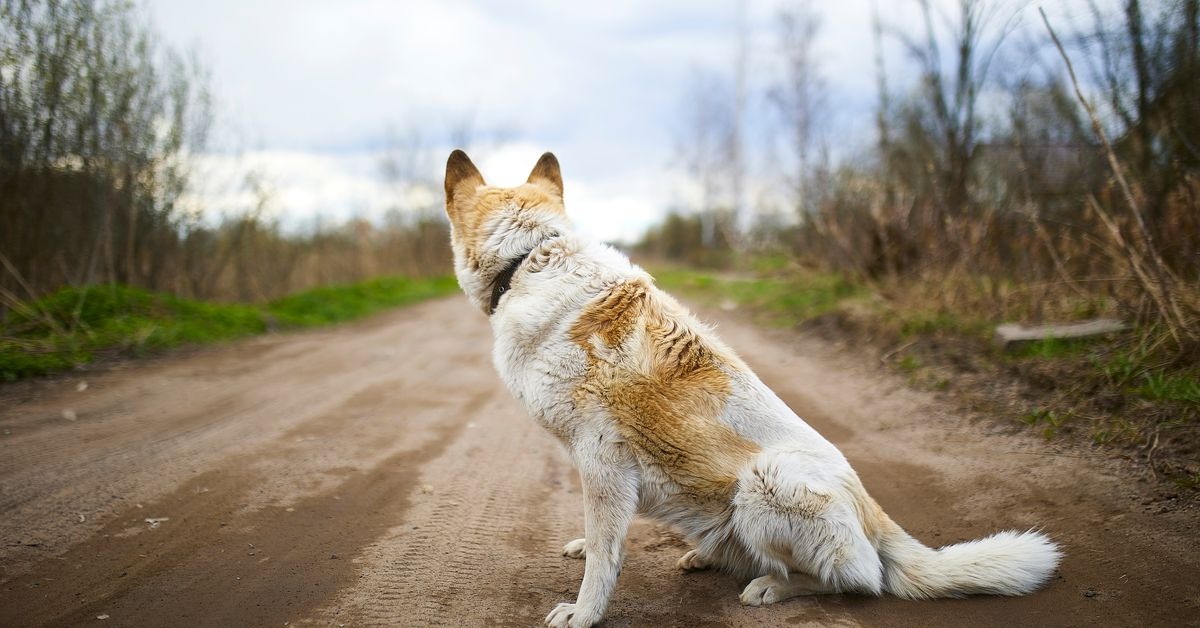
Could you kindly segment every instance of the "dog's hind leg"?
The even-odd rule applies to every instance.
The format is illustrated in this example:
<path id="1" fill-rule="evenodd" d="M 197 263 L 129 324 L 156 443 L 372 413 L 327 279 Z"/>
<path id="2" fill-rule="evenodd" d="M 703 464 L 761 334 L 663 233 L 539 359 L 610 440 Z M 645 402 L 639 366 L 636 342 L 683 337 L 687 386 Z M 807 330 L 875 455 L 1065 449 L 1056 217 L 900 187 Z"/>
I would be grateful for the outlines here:
<path id="1" fill-rule="evenodd" d="M 758 606 L 780 602 L 797 596 L 808 595 L 835 593 L 836 591 L 811 575 L 799 572 L 790 572 L 785 579 L 773 574 L 766 575 L 755 579 L 748 584 L 738 598 L 743 605 Z"/>
<path id="2" fill-rule="evenodd" d="M 576 603 L 560 603 L 545 619 L 546 625 L 556 628 L 593 626 L 603 617 L 623 561 L 625 539 L 638 503 L 638 475 L 636 463 L 628 451 L 619 446 L 606 444 L 602 449 L 576 449 L 571 452 L 581 477 L 584 496 L 585 526 L 585 563 L 584 576 Z"/>
<path id="3" fill-rule="evenodd" d="M 806 591 L 829 592 L 852 592 L 879 595 L 883 588 L 883 566 L 878 553 L 867 536 L 847 488 L 849 466 L 830 464 L 822 468 L 820 459 L 804 452 L 764 452 L 740 477 L 732 520 L 739 536 L 756 557 L 760 573 L 773 574 L 773 579 L 759 579 L 760 599 L 785 599 L 798 586 Z M 811 574 L 798 580 L 803 584 L 795 585 L 788 573 Z M 756 591 L 748 586 L 747 597 L 754 599 Z"/>

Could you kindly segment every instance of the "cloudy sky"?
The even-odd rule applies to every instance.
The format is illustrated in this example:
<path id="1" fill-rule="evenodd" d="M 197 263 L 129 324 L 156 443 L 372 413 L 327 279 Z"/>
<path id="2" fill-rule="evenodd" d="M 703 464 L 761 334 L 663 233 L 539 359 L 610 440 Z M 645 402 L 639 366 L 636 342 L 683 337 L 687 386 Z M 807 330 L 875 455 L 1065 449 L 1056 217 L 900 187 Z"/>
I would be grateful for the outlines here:
<path id="1" fill-rule="evenodd" d="M 228 211 L 248 200 L 220 182 L 250 167 L 261 174 L 274 194 L 274 210 L 297 225 L 318 215 L 334 221 L 353 216 L 377 218 L 397 197 L 380 176 L 380 153 L 389 144 L 422 148 L 413 166 L 436 183 L 449 148 L 465 136 L 488 182 L 504 185 L 522 182 L 541 151 L 554 150 L 563 165 L 568 209 L 579 226 L 604 239 L 632 239 L 674 205 L 685 204 L 687 187 L 674 163 L 688 83 L 698 70 L 731 75 L 737 42 L 736 2 L 610 0 L 602 3 L 529 0 L 502 3 L 435 0 L 318 2 L 303 0 L 149 0 L 151 19 L 170 45 L 196 49 L 211 72 L 222 128 L 205 165 L 216 183 L 206 191 L 210 205 Z M 836 149 L 848 153 L 871 141 L 871 109 L 875 98 L 869 0 L 815 0 L 824 25 L 816 44 L 832 103 L 823 130 Z M 771 81 L 777 41 L 773 18 L 781 3 L 746 0 L 750 96 Z M 916 28 L 921 24 L 910 3 L 880 2 L 888 23 Z M 891 78 L 903 77 L 905 63 L 895 45 L 888 52 Z M 767 108 L 751 105 L 748 116 L 765 116 Z M 750 119 L 752 133 L 768 128 Z M 1025 22 L 1037 17 L 1027 6 Z"/>

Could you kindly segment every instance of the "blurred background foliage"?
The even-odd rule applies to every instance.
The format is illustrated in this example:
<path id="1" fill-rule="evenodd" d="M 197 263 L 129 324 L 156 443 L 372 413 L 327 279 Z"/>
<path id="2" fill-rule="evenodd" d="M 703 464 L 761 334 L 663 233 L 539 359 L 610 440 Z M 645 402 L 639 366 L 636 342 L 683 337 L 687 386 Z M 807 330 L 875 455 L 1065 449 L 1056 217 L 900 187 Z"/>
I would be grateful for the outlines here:
<path id="1" fill-rule="evenodd" d="M 728 77 L 696 72 L 676 126 L 678 161 L 699 194 L 627 248 L 651 265 L 672 264 L 779 276 L 791 272 L 826 274 L 903 309 L 907 303 L 937 316 L 1038 321 L 1112 314 L 1135 322 L 1171 360 L 1193 361 L 1200 342 L 1197 285 L 1200 274 L 1200 20 L 1197 0 L 1087 2 L 1075 23 L 1059 24 L 1062 56 L 1042 24 L 1028 18 L 1031 7 L 1002 0 L 912 1 L 908 10 L 922 16 L 923 28 L 899 28 L 874 15 L 877 98 L 874 145 L 832 151 L 838 139 L 827 135 L 831 92 L 814 44 L 824 25 L 812 2 L 782 2 L 774 16 L 773 40 L 756 48 L 770 51 L 772 78 L 760 94 L 749 92 L 744 28 Z M 212 184 L 195 159 L 209 152 L 217 113 L 208 72 L 195 56 L 162 43 L 138 4 L 122 1 L 0 0 L 0 315 L 38 310 L 38 300 L 58 290 L 114 283 L 192 299 L 261 304 L 319 286 L 357 282 L 380 276 L 429 277 L 448 273 L 447 227 L 437 198 L 414 202 L 413 188 L 439 190 L 429 154 L 439 152 L 412 133 L 392 133 L 380 155 L 379 172 L 397 193 L 386 219 L 282 224 L 270 180 L 249 169 L 235 182 L 245 206 L 216 216 L 199 190 Z M 1083 87 L 1082 100 L 1065 70 L 1064 55 L 1074 59 Z M 752 198 L 763 181 L 778 181 L 776 194 Z M 771 130 L 769 147 L 751 139 L 750 128 Z M 455 143 L 470 143 L 470 135 L 448 130 Z M 905 54 L 884 58 L 889 41 Z"/>

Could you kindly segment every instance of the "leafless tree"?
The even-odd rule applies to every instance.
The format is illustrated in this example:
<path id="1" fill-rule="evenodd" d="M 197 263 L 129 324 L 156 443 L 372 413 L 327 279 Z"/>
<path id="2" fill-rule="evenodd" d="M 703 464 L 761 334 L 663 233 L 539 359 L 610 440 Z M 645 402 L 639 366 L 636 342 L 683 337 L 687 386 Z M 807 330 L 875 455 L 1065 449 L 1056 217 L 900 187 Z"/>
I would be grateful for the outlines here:
<path id="1" fill-rule="evenodd" d="M 978 97 L 988 83 L 993 61 L 1002 43 L 1015 28 L 1018 12 L 1005 2 L 989 2 L 982 0 L 958 0 L 952 13 L 943 11 L 941 5 L 936 8 L 927 0 L 916 0 L 923 20 L 923 32 L 918 36 L 893 30 L 919 68 L 921 85 L 917 101 L 911 104 L 904 122 L 911 132 L 924 137 L 925 154 L 911 155 L 909 161 L 932 176 L 930 189 L 942 214 L 961 215 L 970 205 L 970 190 L 980 132 Z M 942 46 L 947 43 L 953 48 L 950 54 L 943 53 Z M 948 56 L 951 68 L 945 67 Z"/>
<path id="2" fill-rule="evenodd" d="M 729 85 L 718 75 L 697 70 L 692 75 L 684 101 L 682 124 L 677 130 L 677 148 L 688 174 L 693 178 L 700 191 L 701 242 L 703 246 L 712 247 L 717 243 L 718 230 L 731 228 L 731 213 L 734 202 L 730 171 L 735 151 L 736 138 L 733 101 Z"/>
<path id="3" fill-rule="evenodd" d="M 779 55 L 782 65 L 778 78 L 768 92 L 768 98 L 779 114 L 786 132 L 787 145 L 795 164 L 787 178 L 796 196 L 796 207 L 802 219 L 816 209 L 819 190 L 814 189 L 814 153 L 821 139 L 820 129 L 829 120 L 825 113 L 828 102 L 826 83 L 815 52 L 815 41 L 820 31 L 821 21 L 810 0 L 802 0 L 781 9 L 776 16 L 776 24 L 779 41 Z"/>
<path id="4" fill-rule="evenodd" d="M 1170 0 L 1143 5 L 1139 0 L 1124 0 L 1118 12 L 1110 12 L 1094 1 L 1088 3 L 1092 25 L 1077 28 L 1073 41 L 1085 68 L 1088 82 L 1103 88 L 1105 108 L 1101 114 L 1121 156 L 1132 170 L 1145 201 L 1149 226 L 1154 232 L 1172 228 L 1166 217 L 1170 197 L 1200 165 L 1200 0 Z"/>

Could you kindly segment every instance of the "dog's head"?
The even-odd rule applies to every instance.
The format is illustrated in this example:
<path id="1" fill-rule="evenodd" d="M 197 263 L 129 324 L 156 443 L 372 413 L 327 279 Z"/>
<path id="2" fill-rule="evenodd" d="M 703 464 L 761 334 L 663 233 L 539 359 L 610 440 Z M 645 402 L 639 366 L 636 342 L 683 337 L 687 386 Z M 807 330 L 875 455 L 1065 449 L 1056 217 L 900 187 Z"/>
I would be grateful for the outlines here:
<path id="1" fill-rule="evenodd" d="M 513 263 L 521 259 L 542 242 L 564 230 L 567 224 L 563 201 L 563 186 L 558 162 L 554 155 L 547 152 L 537 161 L 526 183 L 510 189 L 488 186 L 479 171 L 463 151 L 455 149 L 448 158 L 445 179 L 446 209 L 450 222 L 456 274 L 460 285 L 472 303 L 488 314 L 491 309 L 492 293 L 497 281 Z"/>

